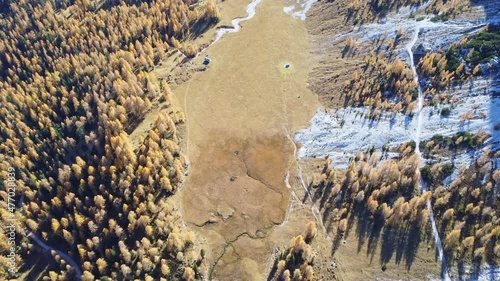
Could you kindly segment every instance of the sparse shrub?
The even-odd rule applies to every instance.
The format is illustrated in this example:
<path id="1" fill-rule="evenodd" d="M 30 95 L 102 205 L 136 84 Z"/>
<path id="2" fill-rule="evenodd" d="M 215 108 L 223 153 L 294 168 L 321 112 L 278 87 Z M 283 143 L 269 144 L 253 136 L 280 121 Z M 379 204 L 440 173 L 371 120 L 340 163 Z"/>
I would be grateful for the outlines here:
<path id="1" fill-rule="evenodd" d="M 424 180 L 431 185 L 433 185 L 435 182 L 435 178 L 432 172 L 431 167 L 430 165 L 425 165 L 421 170 L 421 175 L 423 179 Z"/>
<path id="2" fill-rule="evenodd" d="M 447 16 L 443 14 L 439 15 L 437 15 L 431 18 L 431 21 L 435 22 L 440 21 L 447 21 L 449 20 L 448 16 Z"/>
<path id="3" fill-rule="evenodd" d="M 453 173 L 454 169 L 454 165 L 450 163 L 446 163 L 442 165 L 442 172 L 441 177 L 445 178 L 449 176 Z"/>
<path id="4" fill-rule="evenodd" d="M 182 280 L 187 281 L 194 281 L 195 279 L 195 271 L 190 267 L 185 267 L 182 277 Z"/>
<path id="5" fill-rule="evenodd" d="M 305 241 L 309 243 L 315 237 L 317 233 L 316 223 L 314 221 L 310 221 L 306 224 L 305 228 L 303 236 L 304 236 Z"/>
<path id="6" fill-rule="evenodd" d="M 198 52 L 197 47 L 196 47 L 192 44 L 188 44 L 183 47 L 183 52 L 188 58 L 192 58 L 192 57 L 196 56 L 197 52 Z"/>
<path id="7" fill-rule="evenodd" d="M 444 117 L 448 117 L 450 115 L 450 111 L 451 111 L 449 107 L 444 107 L 446 108 L 442 108 L 440 112 L 440 115 Z"/>

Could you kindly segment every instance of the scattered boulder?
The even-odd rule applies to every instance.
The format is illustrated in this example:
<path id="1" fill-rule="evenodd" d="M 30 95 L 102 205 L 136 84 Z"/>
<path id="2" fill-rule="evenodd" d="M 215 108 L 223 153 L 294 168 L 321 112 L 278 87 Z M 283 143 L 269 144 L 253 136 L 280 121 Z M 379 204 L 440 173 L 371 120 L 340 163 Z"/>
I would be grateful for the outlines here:
<path id="1" fill-rule="evenodd" d="M 231 217 L 234 214 L 235 210 L 229 206 L 225 204 L 217 206 L 217 215 L 219 215 L 224 221 Z"/>

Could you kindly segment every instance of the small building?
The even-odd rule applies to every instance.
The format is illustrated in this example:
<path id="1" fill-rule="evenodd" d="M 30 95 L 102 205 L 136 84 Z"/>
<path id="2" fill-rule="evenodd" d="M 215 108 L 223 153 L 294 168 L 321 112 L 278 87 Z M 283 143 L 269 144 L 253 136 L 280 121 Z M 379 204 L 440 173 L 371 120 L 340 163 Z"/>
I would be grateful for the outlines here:
<path id="1" fill-rule="evenodd" d="M 413 53 L 414 57 L 414 61 L 417 62 L 428 53 L 432 52 L 432 48 L 431 48 L 426 44 L 422 43 L 417 46 Z"/>

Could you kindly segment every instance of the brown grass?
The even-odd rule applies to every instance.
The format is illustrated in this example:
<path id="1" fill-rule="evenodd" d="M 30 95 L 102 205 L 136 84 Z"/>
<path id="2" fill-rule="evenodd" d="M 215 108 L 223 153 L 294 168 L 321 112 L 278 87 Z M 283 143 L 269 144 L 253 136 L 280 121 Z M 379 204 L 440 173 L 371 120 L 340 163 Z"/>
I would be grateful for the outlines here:
<path id="1" fill-rule="evenodd" d="M 195 73 L 190 81 L 173 88 L 178 103 L 184 106 L 187 119 L 186 133 L 187 153 L 191 163 L 186 183 L 182 191 L 183 213 L 185 219 L 199 235 L 205 239 L 209 269 L 206 276 L 222 280 L 264 280 L 268 257 L 277 239 L 274 234 L 278 224 L 282 222 L 289 204 L 290 191 L 284 184 L 285 173 L 293 159 L 293 147 L 287 137 L 285 128 L 291 131 L 307 125 L 316 106 L 315 96 L 306 89 L 307 74 L 310 70 L 307 36 L 303 22 L 297 21 L 282 12 L 282 3 L 263 2 L 259 4 L 255 18 L 244 23 L 241 32 L 228 35 L 210 47 L 207 54 L 213 59 L 206 71 Z M 200 67 L 205 54 L 200 54 L 193 62 L 193 68 Z M 222 24 L 228 23 L 228 19 L 224 14 L 230 6 L 222 6 Z M 242 12 L 249 1 L 237 1 Z M 282 68 L 286 62 L 292 65 L 289 69 Z M 302 231 L 304 222 L 300 221 L 298 229 Z"/>
<path id="2" fill-rule="evenodd" d="M 348 8 L 350 1 L 342 0 L 343 1 L 324 2 L 319 5 L 314 5 L 306 22 L 306 26 L 314 41 L 313 50 L 314 69 L 309 76 L 309 86 L 312 91 L 317 94 L 321 103 L 327 107 L 340 107 L 344 105 L 341 94 L 345 81 L 352 79 L 353 73 L 357 71 L 361 72 L 361 68 L 365 64 L 362 55 L 363 51 L 343 57 L 342 54 L 346 44 L 345 40 L 334 43 L 326 43 L 333 41 L 335 35 L 348 32 L 352 27 L 352 22 L 346 22 Z"/>

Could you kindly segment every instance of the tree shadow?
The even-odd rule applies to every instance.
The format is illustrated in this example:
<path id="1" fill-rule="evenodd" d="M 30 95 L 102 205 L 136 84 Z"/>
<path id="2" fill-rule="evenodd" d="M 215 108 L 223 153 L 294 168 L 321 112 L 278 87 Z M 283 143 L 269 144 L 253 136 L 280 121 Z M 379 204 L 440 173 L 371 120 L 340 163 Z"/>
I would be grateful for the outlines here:
<path id="1" fill-rule="evenodd" d="M 205 33 L 212 27 L 218 23 L 218 19 L 212 18 L 214 19 L 203 19 L 196 21 L 192 21 L 190 24 L 190 31 L 191 31 L 190 35 L 190 39 L 195 39 L 199 37 Z"/>
<path id="2" fill-rule="evenodd" d="M 370 256 L 370 260 L 372 263 L 375 254 L 378 243 L 379 243 L 381 234 L 384 227 L 383 220 L 379 217 L 377 215 L 377 221 L 370 224 L 371 227 L 369 232 L 368 239 L 367 252 L 367 256 Z"/>
<path id="3" fill-rule="evenodd" d="M 356 225 L 355 231 L 357 235 L 358 244 L 357 247 L 357 251 L 358 255 L 361 252 L 362 248 L 365 244 L 366 240 L 368 237 L 370 230 L 372 227 L 369 220 L 358 220 L 357 224 Z M 352 212 L 349 218 L 349 225 L 354 220 L 356 216 L 355 213 L 360 213 L 364 210 L 360 210 L 356 212 Z M 365 209 L 364 211 L 366 214 L 366 209 L 355 205 L 354 209 Z"/>
<path id="4" fill-rule="evenodd" d="M 416 255 L 422 241 L 422 231 L 416 222 L 407 226 L 403 226 L 399 228 L 395 228 L 385 225 L 385 221 L 381 213 L 377 211 L 373 216 L 362 203 L 355 203 L 348 218 L 349 222 L 348 225 L 355 225 L 354 227 L 357 238 L 357 254 L 361 252 L 364 246 L 366 246 L 366 256 L 370 258 L 371 263 L 376 255 L 378 245 L 380 246 L 379 261 L 381 265 L 385 264 L 394 259 L 396 264 L 400 264 L 404 262 L 406 269 L 410 270 L 415 260 Z M 334 243 L 331 249 L 336 250 L 340 244 L 340 237 Z M 349 234 L 349 230 L 351 226 L 345 234 L 346 238 Z"/>
<path id="5" fill-rule="evenodd" d="M 274 262 L 273 266 L 269 274 L 268 273 L 267 281 L 271 281 L 274 280 L 277 272 L 277 264 L 278 263 Z"/>
<path id="6" fill-rule="evenodd" d="M 311 194 L 311 192 L 313 184 L 311 181 L 307 186 L 306 189 L 306 191 L 302 200 L 302 203 L 305 203 Z M 313 203 L 318 199 L 315 199 L 315 198 L 320 195 L 317 195 L 318 191 L 318 190 L 317 190 L 313 196 L 311 196 L 312 203 Z M 301 181 L 300 183 L 299 181 L 299 185 L 302 185 Z M 321 190 L 319 190 L 319 192 L 321 192 Z"/>
<path id="7" fill-rule="evenodd" d="M 381 264 L 385 264 L 389 262 L 394 254 L 396 248 L 395 246 L 397 241 L 397 237 L 390 229 L 386 229 L 383 234 L 382 236 L 381 255 L 380 260 Z"/>
<path id="8" fill-rule="evenodd" d="M 421 241 L 422 238 L 420 229 L 415 226 L 413 226 L 409 233 L 408 238 L 406 249 L 405 261 L 407 269 L 408 270 L 410 270 L 411 266 L 413 263 L 415 259 L 416 254 L 420 245 Z"/>
<path id="9" fill-rule="evenodd" d="M 324 208 L 326 204 L 331 193 L 332 189 L 334 185 L 332 182 L 328 182 L 328 183 L 326 186 L 322 185 L 324 188 L 323 194 L 322 194 L 319 207 L 320 207 L 320 210 Z"/>
<path id="10" fill-rule="evenodd" d="M 422 241 L 421 230 L 416 224 L 412 224 L 410 227 L 396 229 L 387 227 L 383 230 L 382 239 L 382 243 L 380 251 L 380 260 L 381 264 L 387 264 L 394 256 L 396 265 L 400 265 L 403 260 L 407 270 L 410 270 L 415 258 L 421 242 Z"/>

